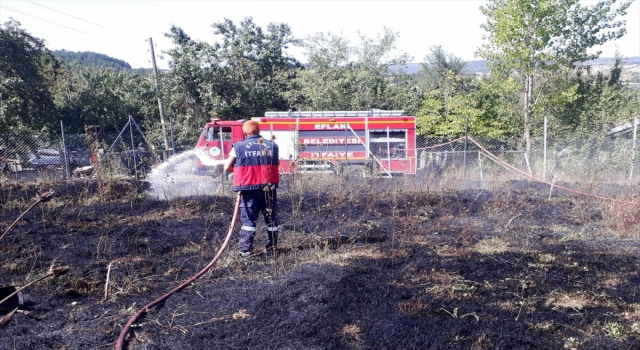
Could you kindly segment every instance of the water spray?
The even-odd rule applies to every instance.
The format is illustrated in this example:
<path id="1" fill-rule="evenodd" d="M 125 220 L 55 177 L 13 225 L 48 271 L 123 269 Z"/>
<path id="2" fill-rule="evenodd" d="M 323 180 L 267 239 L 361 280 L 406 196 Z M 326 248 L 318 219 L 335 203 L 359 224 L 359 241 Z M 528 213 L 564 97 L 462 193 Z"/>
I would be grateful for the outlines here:
<path id="1" fill-rule="evenodd" d="M 196 149 L 185 152 L 172 156 L 165 162 L 154 168 L 147 177 L 147 179 L 151 185 L 151 192 L 160 199 L 169 199 L 179 197 L 205 195 L 211 195 L 216 194 L 221 184 L 221 180 L 217 180 L 212 176 L 204 174 L 194 174 L 193 169 L 195 159 L 199 158 L 201 151 Z M 222 167 L 224 160 L 215 160 L 209 165 Z"/>

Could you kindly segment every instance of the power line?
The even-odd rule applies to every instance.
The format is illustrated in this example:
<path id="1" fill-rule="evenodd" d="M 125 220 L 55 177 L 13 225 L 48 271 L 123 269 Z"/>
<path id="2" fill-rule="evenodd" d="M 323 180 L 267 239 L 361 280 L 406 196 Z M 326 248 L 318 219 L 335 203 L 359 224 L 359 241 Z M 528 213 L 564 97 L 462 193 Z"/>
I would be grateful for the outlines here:
<path id="1" fill-rule="evenodd" d="M 48 10 L 56 12 L 73 18 L 101 27 L 107 29 L 112 30 L 114 29 L 109 28 L 93 22 L 85 20 L 85 19 L 72 15 L 63 12 L 47 6 L 36 2 L 31 0 L 22 0 L 24 1 L 31 4 L 44 8 Z"/>
<path id="2" fill-rule="evenodd" d="M 0 8 L 2 8 L 22 14 L 26 16 L 41 20 L 47 22 L 63 27 L 82 33 L 89 35 L 92 35 L 88 33 L 71 27 L 70 27 L 51 21 L 32 15 L 19 10 L 14 9 L 10 7 L 4 5 L 0 5 Z"/>

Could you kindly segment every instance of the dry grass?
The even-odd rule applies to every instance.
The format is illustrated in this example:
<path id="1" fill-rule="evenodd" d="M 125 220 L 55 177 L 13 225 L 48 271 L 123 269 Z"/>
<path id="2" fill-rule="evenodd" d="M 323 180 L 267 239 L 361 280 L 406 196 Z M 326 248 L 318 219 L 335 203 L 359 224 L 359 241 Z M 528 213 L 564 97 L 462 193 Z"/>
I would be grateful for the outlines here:
<path id="1" fill-rule="evenodd" d="M 640 299 L 637 287 L 637 227 L 640 217 L 633 207 L 556 193 L 549 200 L 547 188 L 521 181 L 484 183 L 482 191 L 455 178 L 433 179 L 407 178 L 393 180 L 322 176 L 305 173 L 285 182 L 279 192 L 281 240 L 278 255 L 240 259 L 234 255 L 235 245 L 213 270 L 141 323 L 131 343 L 133 348 L 172 346 L 275 348 L 393 348 L 617 348 L 640 342 Z M 36 284 L 31 292 L 44 297 L 33 299 L 30 310 L 48 318 L 43 324 L 29 324 L 39 336 L 40 346 L 79 348 L 110 344 L 126 319 L 140 307 L 197 272 L 215 255 L 230 222 L 233 199 L 227 184 L 220 195 L 157 201 L 146 196 L 144 182 L 110 179 L 99 183 L 89 180 L 45 184 L 56 189 L 58 196 L 26 217 L 0 246 L 0 279 L 3 284 L 23 285 L 52 263 L 72 265 L 72 272 L 60 278 Z M 0 186 L 1 228 L 6 226 L 44 185 L 7 183 Z M 21 338 L 18 323 L 12 323 L 3 339 Z M 108 264 L 112 264 L 107 300 L 103 298 Z M 264 225 L 258 226 L 257 247 L 265 243 Z M 61 330 L 78 329 L 74 335 L 56 339 Z M 90 332 L 91 327 L 102 330 L 97 335 Z"/>
<path id="2" fill-rule="evenodd" d="M 488 239 L 483 239 L 479 241 L 474 245 L 474 250 L 481 254 L 486 255 L 499 254 L 510 251 L 511 249 L 510 243 L 506 241 L 499 238 L 486 238 Z"/>

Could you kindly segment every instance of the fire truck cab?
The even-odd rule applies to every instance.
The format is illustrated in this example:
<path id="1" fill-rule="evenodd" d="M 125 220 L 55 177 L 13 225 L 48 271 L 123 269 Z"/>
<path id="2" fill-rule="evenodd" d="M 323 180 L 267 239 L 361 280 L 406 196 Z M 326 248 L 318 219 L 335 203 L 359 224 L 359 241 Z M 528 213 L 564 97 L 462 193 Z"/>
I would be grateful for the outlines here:
<path id="1" fill-rule="evenodd" d="M 371 110 L 369 111 L 317 111 L 299 112 L 295 111 L 267 112 L 264 117 L 251 118 L 260 123 L 261 135 L 266 138 L 273 138 L 279 147 L 280 161 L 280 173 L 309 172 L 338 173 L 351 169 L 362 169 L 364 174 L 376 175 L 389 177 L 393 174 L 416 174 L 416 122 L 414 116 L 404 116 L 403 110 Z M 242 125 L 245 120 L 231 121 L 223 121 L 219 119 L 213 119 L 205 127 L 196 145 L 197 155 L 195 166 L 198 171 L 219 173 L 233 143 L 243 139 Z"/>

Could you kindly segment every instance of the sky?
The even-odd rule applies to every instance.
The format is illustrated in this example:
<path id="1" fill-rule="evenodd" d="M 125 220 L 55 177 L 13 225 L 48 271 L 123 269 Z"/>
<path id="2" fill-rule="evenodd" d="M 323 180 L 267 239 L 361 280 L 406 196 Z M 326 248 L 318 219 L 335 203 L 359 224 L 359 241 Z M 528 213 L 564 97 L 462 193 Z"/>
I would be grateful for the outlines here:
<path id="1" fill-rule="evenodd" d="M 350 40 L 355 45 L 359 43 L 358 32 L 374 38 L 387 27 L 399 34 L 396 53 L 406 53 L 413 58 L 409 62 L 423 62 L 431 47 L 439 45 L 447 52 L 468 61 L 479 59 L 475 53 L 482 44 L 485 32 L 479 27 L 486 20 L 478 8 L 487 2 L 483 0 L 421 0 L 405 1 L 373 0 L 365 1 L 337 0 L 325 1 L 219 0 L 215 1 L 173 0 L 0 0 L 0 22 L 4 23 L 11 17 L 20 22 L 23 28 L 34 36 L 45 40 L 50 50 L 91 51 L 105 54 L 125 61 L 135 68 L 152 68 L 148 39 L 153 39 L 158 69 L 168 68 L 167 58 L 161 53 L 172 48 L 171 42 L 163 35 L 174 25 L 182 28 L 191 38 L 212 43 L 217 41 L 210 25 L 228 18 L 237 23 L 247 17 L 252 17 L 257 24 L 264 28 L 270 23 L 287 23 L 291 28 L 294 36 L 301 39 L 318 32 L 339 34 Z M 635 0 L 625 17 L 628 33 L 622 38 L 598 48 L 604 57 L 612 57 L 617 50 L 625 57 L 640 57 L 640 0 Z M 289 53 L 301 61 L 305 61 L 300 48 L 291 48 Z M 597 0 L 582 0 L 584 5 L 594 5 Z"/>

